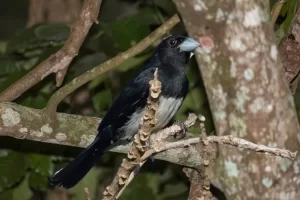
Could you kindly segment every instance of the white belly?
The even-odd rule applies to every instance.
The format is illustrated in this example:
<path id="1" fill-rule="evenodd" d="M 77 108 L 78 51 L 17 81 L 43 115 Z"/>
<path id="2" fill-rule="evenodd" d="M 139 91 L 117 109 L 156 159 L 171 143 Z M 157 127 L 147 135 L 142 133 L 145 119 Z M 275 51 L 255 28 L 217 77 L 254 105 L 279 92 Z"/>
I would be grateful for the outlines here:
<path id="1" fill-rule="evenodd" d="M 170 121 L 176 113 L 181 105 L 183 100 L 182 98 L 178 99 L 177 99 L 170 97 L 168 98 L 160 97 L 159 102 L 159 107 L 156 113 L 156 117 L 157 121 L 156 120 L 155 130 L 158 130 L 164 128 Z"/>
<path id="2" fill-rule="evenodd" d="M 182 104 L 183 98 L 176 99 L 171 97 L 167 98 L 163 97 L 159 97 L 159 106 L 155 116 L 157 121 L 156 122 L 154 130 L 155 131 L 159 130 L 165 127 L 170 121 L 176 113 L 178 110 L 181 104 Z M 123 137 L 120 138 L 122 139 L 128 139 L 132 137 L 133 135 L 137 133 L 141 119 L 143 116 L 144 109 L 142 109 L 137 112 L 134 113 L 124 127 L 121 128 L 121 131 L 124 132 Z"/>

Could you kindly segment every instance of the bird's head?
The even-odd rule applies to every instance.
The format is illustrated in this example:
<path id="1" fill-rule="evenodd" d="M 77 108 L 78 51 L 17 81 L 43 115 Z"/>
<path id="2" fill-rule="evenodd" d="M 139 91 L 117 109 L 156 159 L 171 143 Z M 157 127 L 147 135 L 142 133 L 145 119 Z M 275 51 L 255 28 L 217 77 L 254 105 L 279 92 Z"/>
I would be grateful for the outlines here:
<path id="1" fill-rule="evenodd" d="M 156 53 L 157 51 L 158 55 L 162 62 L 169 62 L 167 63 L 174 62 L 178 63 L 176 62 L 187 64 L 191 55 L 192 51 L 196 49 L 196 48 L 201 45 L 195 40 L 189 37 L 181 36 L 170 36 L 166 38 L 157 46 Z"/>

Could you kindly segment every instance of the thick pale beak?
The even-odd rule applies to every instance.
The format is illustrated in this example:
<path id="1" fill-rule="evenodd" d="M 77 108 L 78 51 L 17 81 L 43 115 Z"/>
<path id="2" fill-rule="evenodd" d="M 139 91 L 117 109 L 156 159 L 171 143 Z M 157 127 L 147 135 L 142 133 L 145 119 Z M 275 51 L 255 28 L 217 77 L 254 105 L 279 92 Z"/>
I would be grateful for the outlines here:
<path id="1" fill-rule="evenodd" d="M 196 49 L 196 48 L 200 46 L 200 43 L 199 43 L 195 40 L 191 38 L 187 37 L 186 38 L 179 46 L 178 46 L 181 52 L 183 51 L 186 52 L 191 52 Z"/>

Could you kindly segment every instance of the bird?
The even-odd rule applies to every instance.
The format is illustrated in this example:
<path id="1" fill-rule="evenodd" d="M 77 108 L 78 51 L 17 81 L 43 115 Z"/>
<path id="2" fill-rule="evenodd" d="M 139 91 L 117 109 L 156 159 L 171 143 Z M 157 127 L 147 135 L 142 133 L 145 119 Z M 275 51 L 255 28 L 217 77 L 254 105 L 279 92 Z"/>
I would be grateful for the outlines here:
<path id="1" fill-rule="evenodd" d="M 188 92 L 189 82 L 185 72 L 186 66 L 196 48 L 200 46 L 200 43 L 189 37 L 181 35 L 170 35 L 162 40 L 159 45 L 155 48 L 154 53 L 150 59 L 145 63 L 143 67 L 120 93 L 110 107 L 97 128 L 98 133 L 93 142 L 76 157 L 63 167 L 57 171 L 51 176 L 49 181 L 51 186 L 56 187 L 62 187 L 66 189 L 74 187 L 91 169 L 105 152 L 112 148 L 114 144 L 123 143 L 128 143 L 133 140 L 134 135 L 138 132 L 140 122 L 147 103 L 147 99 L 149 94 L 149 83 L 154 77 L 154 73 L 157 68 L 158 78 L 161 83 L 161 92 L 158 101 L 158 108 L 155 115 L 156 121 L 153 131 L 157 131 L 166 127 L 170 123 L 182 104 Z"/>

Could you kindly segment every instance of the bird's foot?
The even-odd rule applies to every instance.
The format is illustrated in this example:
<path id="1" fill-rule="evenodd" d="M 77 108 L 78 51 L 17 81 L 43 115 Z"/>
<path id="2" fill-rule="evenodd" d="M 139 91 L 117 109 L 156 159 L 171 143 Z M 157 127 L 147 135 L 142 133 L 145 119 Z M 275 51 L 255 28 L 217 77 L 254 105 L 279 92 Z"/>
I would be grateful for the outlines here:
<path id="1" fill-rule="evenodd" d="M 174 136 L 175 139 L 179 139 L 179 140 L 184 138 L 185 137 L 187 132 L 187 128 L 183 121 L 177 121 L 177 119 L 174 123 L 174 125 L 178 125 L 181 129 L 181 130 L 175 133 Z"/>

